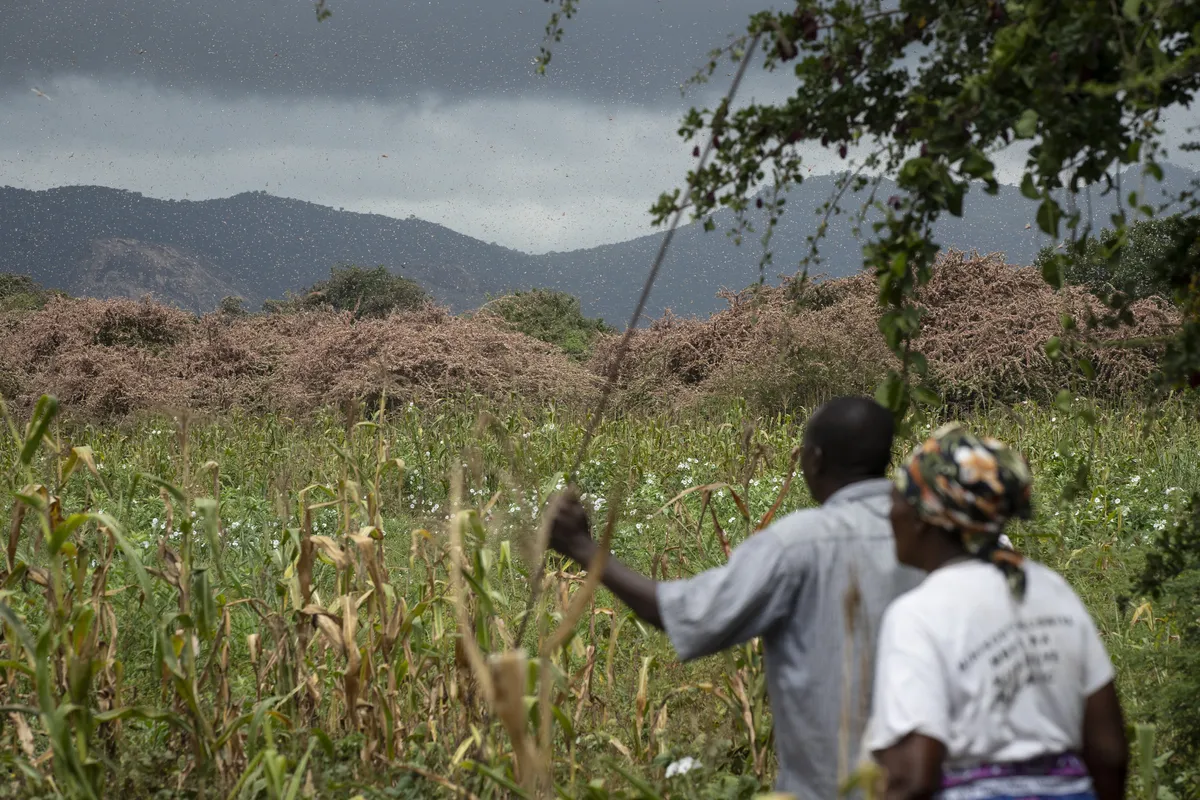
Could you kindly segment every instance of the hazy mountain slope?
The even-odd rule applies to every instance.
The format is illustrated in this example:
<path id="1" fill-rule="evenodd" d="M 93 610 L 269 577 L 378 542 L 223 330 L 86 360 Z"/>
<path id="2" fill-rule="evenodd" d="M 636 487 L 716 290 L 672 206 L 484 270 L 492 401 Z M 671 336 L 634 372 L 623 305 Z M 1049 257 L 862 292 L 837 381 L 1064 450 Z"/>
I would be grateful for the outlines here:
<path id="1" fill-rule="evenodd" d="M 421 283 L 438 300 L 460 311 L 483 302 L 489 294 L 538 286 L 557 288 L 579 296 L 585 312 L 624 325 L 661 241 L 662 233 L 586 250 L 533 256 L 477 240 L 431 222 L 349 212 L 255 192 L 209 201 L 161 201 L 132 192 L 98 187 L 68 187 L 39 191 L 0 187 L 0 271 L 30 275 L 46 286 L 77 294 L 134 296 L 147 292 L 196 311 L 210 310 L 221 295 L 237 293 L 255 305 L 326 278 L 334 264 L 384 265 Z M 716 294 L 721 287 L 740 289 L 758 280 L 762 246 L 754 233 L 739 247 L 724 235 L 733 218 L 727 213 L 717 215 L 718 230 L 707 232 L 695 223 L 679 229 L 646 312 L 653 318 L 667 308 L 684 315 L 705 315 L 724 306 Z M 966 198 L 963 218 L 941 219 L 934 234 L 941 245 L 983 252 L 1004 252 L 1011 263 L 1028 263 L 1047 241 L 1031 223 L 1037 206 L 1012 187 L 1003 187 L 996 197 L 975 189 Z M 796 270 L 819 220 L 815 212 L 834 190 L 834 178 L 818 175 L 793 190 L 772 244 L 773 262 L 764 270 L 767 280 Z M 823 263 L 814 271 L 841 277 L 862 268 L 861 242 L 852 235 L 849 217 L 834 217 L 821 248 Z M 1091 215 L 1097 226 L 1105 225 L 1115 208 L 1114 197 L 1093 197 Z M 1180 191 L 1197 174 L 1169 167 L 1164 184 L 1166 191 Z M 848 211 L 858 210 L 862 198 L 848 197 L 843 202 Z M 886 181 L 877 192 L 885 200 L 896 188 Z"/>
<path id="2" fill-rule="evenodd" d="M 747 237 L 739 247 L 724 234 L 732 226 L 732 213 L 716 214 L 717 229 L 706 233 L 698 223 L 678 229 L 648 305 L 648 316 L 658 316 L 666 307 L 681 315 L 706 315 L 725 306 L 715 295 L 720 288 L 741 289 L 758 280 L 763 249 L 759 231 Z M 586 313 L 600 315 L 612 322 L 626 323 L 664 235 L 656 234 L 625 242 L 566 253 L 557 253 L 539 257 L 554 286 L 580 295 Z M 1028 264 L 1049 240 L 1034 223 L 1037 204 L 1023 197 L 1016 187 L 1002 186 L 998 195 L 989 196 L 978 186 L 965 197 L 963 218 L 945 217 L 935 226 L 935 240 L 943 246 L 982 253 L 1003 252 L 1011 264 Z M 772 262 L 765 268 L 765 278 L 772 282 L 779 274 L 793 274 L 809 249 L 808 238 L 821 220 L 816 212 L 836 189 L 833 176 L 820 176 L 808 179 L 788 195 L 787 209 L 771 241 Z M 862 241 L 852 236 L 853 223 L 848 214 L 831 218 L 827 235 L 820 244 L 821 264 L 812 271 L 834 277 L 846 276 L 862 269 Z M 1163 191 L 1178 193 L 1198 174 L 1168 166 L 1161 189 L 1146 188 L 1152 202 L 1160 202 Z M 1116 210 L 1115 195 L 1100 197 L 1097 191 L 1092 198 L 1092 218 L 1096 227 L 1110 226 L 1110 215 Z M 865 198 L 851 195 L 841 201 L 847 212 L 857 212 Z M 876 195 L 884 201 L 897 191 L 894 182 L 884 180 Z M 879 217 L 871 214 L 863 233 L 870 235 L 869 222 Z"/>
<path id="3" fill-rule="evenodd" d="M 200 202 L 159 200 L 132 192 L 96 187 L 63 187 L 42 192 L 0 187 L 0 270 L 31 275 L 47 286 L 81 294 L 85 285 L 82 267 L 89 260 L 94 240 L 120 238 L 167 246 L 200 256 L 212 264 L 218 279 L 255 304 L 297 290 L 327 276 L 334 264 L 384 265 L 420 282 L 438 299 L 460 308 L 475 304 L 487 292 L 511 284 L 528 282 L 522 271 L 530 266 L 526 254 L 482 242 L 430 222 L 345 212 L 315 204 L 256 193 Z"/>
<path id="4" fill-rule="evenodd" d="M 186 308 L 212 309 L 216 307 L 223 297 L 239 293 L 236 288 L 219 277 L 217 269 L 206 259 L 166 245 L 150 244 L 132 239 L 110 238 L 92 240 L 90 257 L 80 262 L 76 279 L 77 291 L 80 295 L 105 298 L 120 297 L 140 298 L 148 293 L 159 300 Z"/>

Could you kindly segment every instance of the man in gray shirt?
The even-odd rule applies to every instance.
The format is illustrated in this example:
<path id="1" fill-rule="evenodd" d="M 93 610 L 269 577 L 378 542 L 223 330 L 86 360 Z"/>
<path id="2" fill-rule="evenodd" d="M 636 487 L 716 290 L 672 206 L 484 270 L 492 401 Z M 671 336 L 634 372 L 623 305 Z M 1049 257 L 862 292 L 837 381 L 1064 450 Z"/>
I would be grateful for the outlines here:
<path id="1" fill-rule="evenodd" d="M 779 767 L 775 790 L 806 800 L 834 800 L 840 781 L 854 770 L 869 707 L 876 636 L 883 611 L 893 598 L 920 582 L 922 575 L 897 563 L 889 520 L 891 484 L 886 476 L 894 432 L 891 414 L 871 399 L 836 398 L 814 412 L 805 429 L 800 463 L 807 485 L 821 507 L 792 513 L 746 539 L 734 550 L 727 564 L 684 580 L 655 582 L 610 557 L 602 582 L 643 620 L 665 631 L 680 660 L 689 661 L 762 636 Z M 584 508 L 575 500 L 564 503 L 551 528 L 550 547 L 587 568 L 596 552 Z"/>

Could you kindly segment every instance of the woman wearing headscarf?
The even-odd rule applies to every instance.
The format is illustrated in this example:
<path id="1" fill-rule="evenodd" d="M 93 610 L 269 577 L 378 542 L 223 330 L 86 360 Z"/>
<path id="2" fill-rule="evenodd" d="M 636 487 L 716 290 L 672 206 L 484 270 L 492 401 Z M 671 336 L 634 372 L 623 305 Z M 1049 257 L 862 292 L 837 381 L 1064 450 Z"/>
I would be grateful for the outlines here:
<path id="1" fill-rule="evenodd" d="M 891 515 L 898 561 L 929 573 L 923 583 L 891 604 L 882 621 L 877 654 L 873 708 L 864 747 L 886 771 L 886 800 L 939 797 L 948 800 L 1055 798 L 1059 800 L 1117 800 L 1124 796 L 1129 751 L 1112 666 L 1088 610 L 1063 578 L 1049 568 L 1024 558 L 1000 542 L 1006 522 L 1031 514 L 1031 476 L 1024 458 L 995 439 L 976 437 L 959 425 L 949 425 L 935 432 L 898 471 Z"/>

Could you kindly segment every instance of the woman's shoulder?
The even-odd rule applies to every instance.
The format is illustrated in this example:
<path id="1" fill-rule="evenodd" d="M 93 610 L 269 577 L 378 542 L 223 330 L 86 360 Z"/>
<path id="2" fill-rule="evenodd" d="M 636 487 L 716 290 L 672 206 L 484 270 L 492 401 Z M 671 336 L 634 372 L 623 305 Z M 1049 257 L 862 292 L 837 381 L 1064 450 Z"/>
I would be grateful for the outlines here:
<path id="1" fill-rule="evenodd" d="M 1003 578 L 994 567 L 981 561 L 969 561 L 939 569 L 925 575 L 918 585 L 896 598 L 888 607 L 886 614 L 896 619 L 913 617 L 917 619 L 944 618 L 957 612 L 969 614 L 973 606 L 987 591 L 986 584 L 994 577 L 997 583 L 1003 583 Z"/>
<path id="2" fill-rule="evenodd" d="M 1082 605 L 1082 601 L 1068 580 L 1058 572 L 1041 562 L 1025 559 L 1024 564 L 1026 572 L 1027 596 L 1031 596 L 1036 600 L 1044 598 L 1068 599 Z"/>

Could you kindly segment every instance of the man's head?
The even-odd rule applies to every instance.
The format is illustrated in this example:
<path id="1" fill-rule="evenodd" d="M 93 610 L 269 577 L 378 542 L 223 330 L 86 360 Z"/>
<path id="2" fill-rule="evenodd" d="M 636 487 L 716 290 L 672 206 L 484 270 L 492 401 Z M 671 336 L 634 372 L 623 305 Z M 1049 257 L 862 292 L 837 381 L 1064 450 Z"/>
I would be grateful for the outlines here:
<path id="1" fill-rule="evenodd" d="M 823 503 L 834 493 L 846 485 L 868 479 L 885 477 L 890 460 L 894 433 L 894 421 L 891 413 L 872 399 L 863 397 L 838 397 L 820 407 L 809 420 L 805 428 L 801 461 L 802 471 L 811 493 L 819 503 Z"/>

